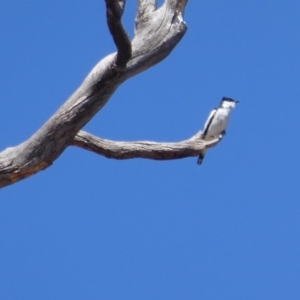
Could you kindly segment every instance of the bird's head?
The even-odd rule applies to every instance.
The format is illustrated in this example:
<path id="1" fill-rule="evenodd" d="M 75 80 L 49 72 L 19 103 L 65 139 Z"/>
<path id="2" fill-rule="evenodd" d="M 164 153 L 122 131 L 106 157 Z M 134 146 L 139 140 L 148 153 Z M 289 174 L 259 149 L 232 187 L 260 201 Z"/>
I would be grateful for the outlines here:
<path id="1" fill-rule="evenodd" d="M 226 97 L 223 97 L 221 103 L 220 102 L 220 107 L 224 108 L 228 108 L 231 109 L 235 108 L 236 104 L 240 102 L 238 100 L 234 100 L 230 98 Z"/>

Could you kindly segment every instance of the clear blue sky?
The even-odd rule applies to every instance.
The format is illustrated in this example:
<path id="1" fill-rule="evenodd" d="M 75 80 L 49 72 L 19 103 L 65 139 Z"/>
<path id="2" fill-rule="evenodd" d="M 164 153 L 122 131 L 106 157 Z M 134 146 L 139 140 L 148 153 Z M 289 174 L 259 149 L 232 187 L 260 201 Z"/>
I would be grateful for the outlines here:
<path id="1" fill-rule="evenodd" d="M 104 109 L 84 129 L 106 139 L 125 140 L 177 141 L 188 138 L 201 129 L 210 110 L 219 104 L 222 96 L 240 99 L 223 142 L 208 153 L 202 166 L 196 166 L 197 158 L 160 162 L 140 159 L 125 161 L 110 160 L 77 148 L 70 148 L 49 168 L 28 179 L 0 190 L 0 300 L 95 299 L 115 300 L 124 299 L 163 300 L 202 299 L 217 300 L 300 299 L 300 187 L 299 178 L 300 40 L 300 2 L 296 0 L 285 1 L 189 0 L 185 16 L 189 29 L 183 40 L 165 61 L 121 86 Z M 116 50 L 107 29 L 103 0 L 75 1 L 29 1 L 3 0 L 0 12 L 0 70 L 1 96 L 0 125 L 1 131 L 0 150 L 25 141 L 57 110 L 79 85 L 94 65 L 107 54 Z M 125 25 L 132 37 L 137 1 L 129 0 L 124 18 Z"/>

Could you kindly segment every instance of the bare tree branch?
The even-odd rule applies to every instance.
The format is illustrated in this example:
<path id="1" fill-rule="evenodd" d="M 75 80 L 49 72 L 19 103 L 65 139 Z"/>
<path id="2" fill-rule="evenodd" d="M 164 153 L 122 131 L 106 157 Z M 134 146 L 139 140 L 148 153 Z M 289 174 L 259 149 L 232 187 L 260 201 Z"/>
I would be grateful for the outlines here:
<path id="1" fill-rule="evenodd" d="M 125 0 L 105 0 L 107 8 L 107 18 L 108 26 L 118 50 L 116 64 L 121 67 L 125 67 L 131 56 L 131 43 L 129 37 L 126 32 L 122 24 L 121 20 L 125 7 Z"/>
<path id="2" fill-rule="evenodd" d="M 220 141 L 218 139 L 208 142 L 201 139 L 201 132 L 198 133 L 190 139 L 175 143 L 160 143 L 147 141 L 129 142 L 117 142 L 99 138 L 89 133 L 82 131 L 80 131 L 76 136 L 72 143 L 72 145 L 85 149 L 108 158 L 120 159 L 143 158 L 157 160 L 168 160 L 184 158 L 194 156 L 198 156 L 201 150 L 215 146 Z"/>
<path id="3" fill-rule="evenodd" d="M 14 147 L 8 148 L 0 153 L 0 188 L 28 177 L 50 166 L 73 141 L 74 137 L 84 125 L 94 117 L 97 112 L 101 110 L 116 90 L 123 82 L 158 63 L 171 53 L 184 35 L 187 29 L 182 17 L 178 18 L 178 6 L 186 0 L 167 0 L 161 8 L 155 10 L 156 1 L 139 1 L 137 24 L 138 29 L 132 43 L 132 53 L 128 62 L 128 42 L 125 37 L 126 33 L 122 26 L 120 18 L 124 9 L 121 4 L 126 2 L 119 0 L 119 8 L 115 1 L 107 1 L 107 6 L 111 13 L 111 18 L 108 22 L 113 28 L 112 33 L 118 49 L 119 56 L 115 53 L 109 55 L 100 61 L 92 70 L 80 86 L 74 93 L 43 126 L 26 141 Z M 144 9 L 148 14 L 139 13 Z"/>
<path id="4" fill-rule="evenodd" d="M 181 21 L 183 18 L 183 16 L 186 4 L 187 4 L 188 0 L 181 0 L 179 1 L 175 4 L 176 6 L 175 11 L 176 13 L 174 14 L 172 22 L 174 22 L 175 18 L 178 18 L 179 17 Z"/>
<path id="5" fill-rule="evenodd" d="M 145 14 L 150 13 L 155 11 L 157 7 L 157 0 L 138 0 L 138 12 L 137 16 L 136 21 L 139 21 L 144 15 Z"/>

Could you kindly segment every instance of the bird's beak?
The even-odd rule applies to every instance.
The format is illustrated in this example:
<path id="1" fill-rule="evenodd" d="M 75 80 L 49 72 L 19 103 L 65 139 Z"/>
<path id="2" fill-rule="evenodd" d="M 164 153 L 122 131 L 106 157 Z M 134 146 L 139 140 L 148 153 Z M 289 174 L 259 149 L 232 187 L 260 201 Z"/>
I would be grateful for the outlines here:
<path id="1" fill-rule="evenodd" d="M 239 103 L 240 101 L 239 100 L 235 100 L 235 103 Z"/>

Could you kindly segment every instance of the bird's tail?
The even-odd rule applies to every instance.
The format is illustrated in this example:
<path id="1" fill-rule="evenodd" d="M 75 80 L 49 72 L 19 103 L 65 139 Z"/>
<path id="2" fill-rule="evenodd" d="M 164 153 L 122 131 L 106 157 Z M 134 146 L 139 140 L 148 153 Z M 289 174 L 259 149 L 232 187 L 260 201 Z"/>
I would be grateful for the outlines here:
<path id="1" fill-rule="evenodd" d="M 204 155 L 200 154 L 197 161 L 197 164 L 200 165 L 202 164 L 204 157 Z"/>
<path id="2" fill-rule="evenodd" d="M 202 150 L 202 151 L 199 155 L 197 162 L 198 165 L 201 165 L 203 161 L 205 156 L 206 150 Z"/>

